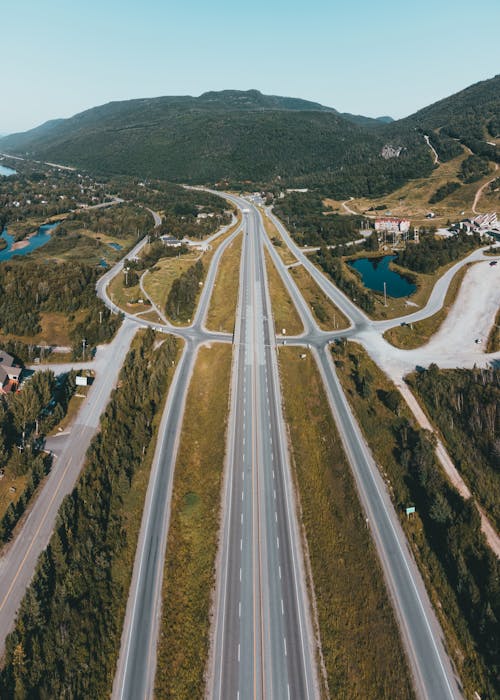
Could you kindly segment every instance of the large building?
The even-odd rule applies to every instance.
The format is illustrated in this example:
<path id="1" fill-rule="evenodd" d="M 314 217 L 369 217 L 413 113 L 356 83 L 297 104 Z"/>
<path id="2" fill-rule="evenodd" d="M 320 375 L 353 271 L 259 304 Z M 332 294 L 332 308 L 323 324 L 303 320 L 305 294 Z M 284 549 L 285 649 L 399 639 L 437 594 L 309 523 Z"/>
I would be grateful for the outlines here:
<path id="1" fill-rule="evenodd" d="M 409 231 L 411 223 L 409 219 L 401 219 L 393 217 L 389 217 L 385 218 L 380 218 L 375 221 L 375 229 L 377 232 L 394 233 L 406 233 Z"/>

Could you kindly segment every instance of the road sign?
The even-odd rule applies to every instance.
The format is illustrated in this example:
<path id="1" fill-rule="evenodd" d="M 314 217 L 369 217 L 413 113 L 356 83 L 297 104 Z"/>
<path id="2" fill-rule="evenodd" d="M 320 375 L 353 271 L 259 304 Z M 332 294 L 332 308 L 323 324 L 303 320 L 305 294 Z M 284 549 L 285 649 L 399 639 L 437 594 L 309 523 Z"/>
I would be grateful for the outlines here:
<path id="1" fill-rule="evenodd" d="M 414 514 L 416 510 L 414 506 L 410 507 L 407 507 L 406 510 L 406 515 L 409 516 L 410 514 Z"/>

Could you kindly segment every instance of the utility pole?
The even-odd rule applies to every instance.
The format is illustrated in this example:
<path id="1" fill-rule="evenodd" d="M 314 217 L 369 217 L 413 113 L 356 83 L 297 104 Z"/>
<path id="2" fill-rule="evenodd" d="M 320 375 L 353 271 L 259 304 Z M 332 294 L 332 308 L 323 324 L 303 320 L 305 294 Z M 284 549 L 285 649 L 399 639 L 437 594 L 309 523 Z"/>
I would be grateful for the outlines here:
<path id="1" fill-rule="evenodd" d="M 384 282 L 384 306 L 387 307 L 387 299 L 386 286 L 386 282 Z"/>
<path id="2" fill-rule="evenodd" d="M 102 323 L 102 313 L 104 312 L 100 311 L 99 312 L 100 322 L 100 326 Z"/>
<path id="3" fill-rule="evenodd" d="M 83 361 L 85 361 L 85 353 L 86 339 L 82 339 L 82 351 Z"/>

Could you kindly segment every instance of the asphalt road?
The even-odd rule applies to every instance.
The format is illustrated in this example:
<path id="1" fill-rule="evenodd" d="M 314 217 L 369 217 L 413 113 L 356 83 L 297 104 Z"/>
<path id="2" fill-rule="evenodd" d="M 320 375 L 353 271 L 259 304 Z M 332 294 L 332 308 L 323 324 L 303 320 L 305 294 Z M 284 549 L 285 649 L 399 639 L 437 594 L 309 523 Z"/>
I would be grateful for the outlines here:
<path id="1" fill-rule="evenodd" d="M 288 460 L 279 389 L 274 332 L 263 255 L 263 237 L 260 218 L 253 209 L 246 217 L 247 227 L 243 248 L 232 385 L 232 405 L 229 430 L 229 459 L 225 493 L 221 564 L 219 573 L 212 658 L 210 697 L 216 699 L 276 698 L 304 700 L 317 697 L 317 682 L 306 591 Z"/>
<path id="2" fill-rule="evenodd" d="M 337 334 L 318 334 L 317 324 L 307 306 L 302 304 L 301 312 L 309 316 L 307 327 L 314 329 L 299 339 L 302 344 L 307 343 L 311 348 L 318 364 L 333 415 L 355 478 L 358 490 L 377 549 L 409 659 L 418 697 L 430 700 L 442 700 L 462 697 L 460 684 L 454 672 L 444 646 L 444 636 L 436 617 L 421 576 L 412 555 L 386 487 L 338 380 L 329 349 L 329 340 Z M 318 282 L 323 278 L 322 288 L 335 303 L 343 300 L 334 286 L 334 293 L 329 294 L 330 284 L 308 260 L 307 268 Z M 298 290 L 293 279 L 279 257 L 274 257 L 291 297 L 295 299 Z M 353 303 L 349 301 L 343 308 L 355 323 L 349 334 L 355 335 L 360 325 L 365 330 L 368 324 L 364 313 L 348 314 Z M 297 256 L 297 246 L 292 245 L 291 249 Z M 444 292 L 440 288 L 439 297 Z M 285 240 L 289 238 L 285 231 Z"/>
<path id="3" fill-rule="evenodd" d="M 184 350 L 171 384 L 165 409 L 163 414 L 147 492 L 122 635 L 119 659 L 114 681 L 112 697 L 118 700 L 134 700 L 153 696 L 156 667 L 156 649 L 161 611 L 164 561 L 167 542 L 174 471 L 187 393 L 198 349 L 203 344 L 209 342 L 231 342 L 232 338 L 229 334 L 212 333 L 205 330 L 204 325 L 220 259 L 225 250 L 241 231 L 239 226 L 219 247 L 211 260 L 193 323 L 190 327 L 183 328 L 166 325 L 150 324 L 140 319 L 133 319 L 142 325 L 151 325 L 165 332 L 174 333 L 185 341 Z M 108 302 L 105 284 L 102 289 L 103 298 Z M 227 227 L 210 239 L 226 233 Z"/>
<path id="4" fill-rule="evenodd" d="M 106 349 L 107 361 L 105 371 L 99 372 L 67 437 L 63 449 L 57 458 L 27 517 L 12 543 L 6 546 L 0 559 L 0 657 L 3 652 L 7 634 L 13 627 L 16 613 L 34 572 L 39 555 L 47 546 L 51 536 L 59 508 L 65 496 L 73 490 L 85 460 L 86 451 L 99 425 L 99 419 L 107 404 L 133 337 L 137 329 L 135 324 L 124 321 L 113 342 Z"/>

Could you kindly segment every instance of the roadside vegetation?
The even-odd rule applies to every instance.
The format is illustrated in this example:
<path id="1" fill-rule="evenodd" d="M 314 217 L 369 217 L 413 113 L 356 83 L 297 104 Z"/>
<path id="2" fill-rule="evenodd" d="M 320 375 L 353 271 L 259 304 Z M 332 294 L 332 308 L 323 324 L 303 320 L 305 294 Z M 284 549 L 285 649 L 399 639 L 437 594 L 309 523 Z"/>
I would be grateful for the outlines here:
<path id="1" fill-rule="evenodd" d="M 37 346 L 60 340 L 67 340 L 72 348 L 74 357 L 80 357 L 82 352 L 82 338 L 86 341 L 88 351 L 97 344 L 110 341 L 122 323 L 120 317 L 112 314 L 95 295 L 95 284 L 98 278 L 97 270 L 91 266 L 78 262 L 67 262 L 51 265 L 25 261 L 14 261 L 0 264 L 0 323 L 1 341 L 17 341 L 29 346 Z"/>
<path id="2" fill-rule="evenodd" d="M 455 274 L 450 284 L 446 294 L 443 306 L 440 310 L 433 315 L 420 321 L 409 323 L 405 323 L 390 329 L 384 333 L 384 338 L 389 342 L 396 347 L 407 350 L 416 348 L 426 344 L 439 329 L 446 318 L 456 300 L 463 280 L 470 266 L 471 265 L 467 265 L 460 268 Z"/>
<path id="3" fill-rule="evenodd" d="M 9 540 L 16 525 L 24 513 L 39 483 L 50 470 L 53 458 L 43 451 L 44 439 L 66 415 L 71 398 L 75 390 L 75 373 L 70 373 L 56 379 L 52 371 L 36 372 L 29 380 L 25 381 L 20 392 L 0 397 L 0 546 Z"/>
<path id="4" fill-rule="evenodd" d="M 243 238 L 240 234 L 228 247 L 221 258 L 216 278 L 206 322 L 207 328 L 230 333 L 234 331 L 236 311 L 238 297 L 240 273 L 240 262 Z"/>
<path id="5" fill-rule="evenodd" d="M 174 479 L 170 523 L 163 583 L 163 600 L 155 694 L 159 698 L 202 698 L 204 693 L 204 678 L 209 651 L 210 609 L 215 580 L 215 562 L 217 553 L 220 513 L 221 489 L 225 454 L 232 350 L 230 346 L 218 344 L 210 348 L 202 347 L 199 351 L 188 394 Z"/>
<path id="6" fill-rule="evenodd" d="M 301 334 L 304 330 L 301 320 L 293 302 L 267 250 L 264 250 L 266 266 L 275 330 L 276 334 L 281 334 L 283 329 L 286 329 L 286 334 L 291 336 Z"/>
<path id="7" fill-rule="evenodd" d="M 498 654 L 500 607 L 498 583 L 500 573 L 498 560 L 486 544 L 481 528 L 480 516 L 472 501 L 464 501 L 450 484 L 437 462 L 432 437 L 417 427 L 400 393 L 359 346 L 351 343 L 338 343 L 333 350 L 335 362 L 346 393 L 387 484 L 391 496 L 446 636 L 447 648 L 457 668 L 468 698 L 497 698 L 500 692 Z M 407 506 L 415 506 L 416 514 L 408 519 L 404 513 Z"/>
<path id="8" fill-rule="evenodd" d="M 69 697 L 102 698 L 110 696 L 146 490 L 160 416 L 178 352 L 178 342 L 172 337 L 168 336 L 156 350 L 155 333 L 149 330 L 136 336 L 120 375 L 120 384 L 101 419 L 101 429 L 87 452 L 87 460 L 77 486 L 63 501 L 49 546 L 41 555 L 32 581 L 21 604 L 15 628 L 7 638 L 4 668 L 0 673 L 0 696 L 7 698 L 58 698 Z"/>
<path id="9" fill-rule="evenodd" d="M 362 309 L 372 318 L 376 320 L 395 318 L 410 314 L 417 309 L 425 306 L 436 282 L 451 266 L 477 248 L 481 242 L 479 237 L 462 234 L 448 239 L 437 239 L 431 234 L 426 234 L 418 245 L 408 244 L 406 249 L 397 253 L 395 258 L 390 264 L 390 268 L 416 286 L 416 291 L 408 297 L 393 298 L 387 295 L 387 307 L 384 303 L 384 293 L 368 289 L 362 282 L 361 277 L 346 263 L 360 257 L 377 258 L 391 253 L 376 252 L 366 248 L 353 255 L 344 247 L 333 249 L 322 248 L 311 256 L 312 261 L 321 269 Z M 372 246 L 371 238 L 367 241 L 366 246 Z M 457 286 L 453 288 L 456 295 L 458 290 Z M 460 277 L 455 278 L 461 281 Z"/>
<path id="10" fill-rule="evenodd" d="M 326 397 L 318 370 L 310 353 L 302 360 L 295 348 L 281 348 L 279 355 L 286 418 L 289 427 L 293 470 L 299 496 L 300 520 L 303 524 L 313 582 L 314 599 L 328 690 L 325 697 L 381 699 L 389 697 L 406 698 L 414 697 L 406 658 L 382 572 L 357 494 L 354 482 Z"/>
<path id="11" fill-rule="evenodd" d="M 297 262 L 296 258 L 285 243 L 277 228 L 267 215 L 263 214 L 262 218 L 266 232 L 271 242 L 276 249 L 280 257 L 285 265 L 290 265 Z"/>
<path id="12" fill-rule="evenodd" d="M 165 311 L 171 322 L 179 324 L 184 323 L 190 323 L 193 317 L 196 303 L 200 293 L 206 271 L 202 261 L 198 260 L 195 264 L 190 267 L 177 278 L 174 280 L 167 298 Z"/>
<path id="13" fill-rule="evenodd" d="M 467 483 L 471 491 L 491 517 L 497 529 L 500 529 L 500 473 L 498 467 L 500 463 L 500 425 L 499 421 L 500 401 L 500 370 L 494 367 L 469 370 L 462 369 L 450 370 L 441 370 L 435 365 L 431 365 L 429 369 L 413 374 L 408 381 L 422 401 L 433 423 L 439 430 L 449 451 L 455 465 Z"/>
<path id="14" fill-rule="evenodd" d="M 289 269 L 290 273 L 298 287 L 306 302 L 311 309 L 319 325 L 322 329 L 327 331 L 348 328 L 350 324 L 347 318 L 320 288 L 305 268 L 301 264 Z"/>
<path id="15" fill-rule="evenodd" d="M 490 353 L 500 351 L 500 309 L 496 315 L 495 320 L 489 335 L 486 347 L 486 352 Z"/>

